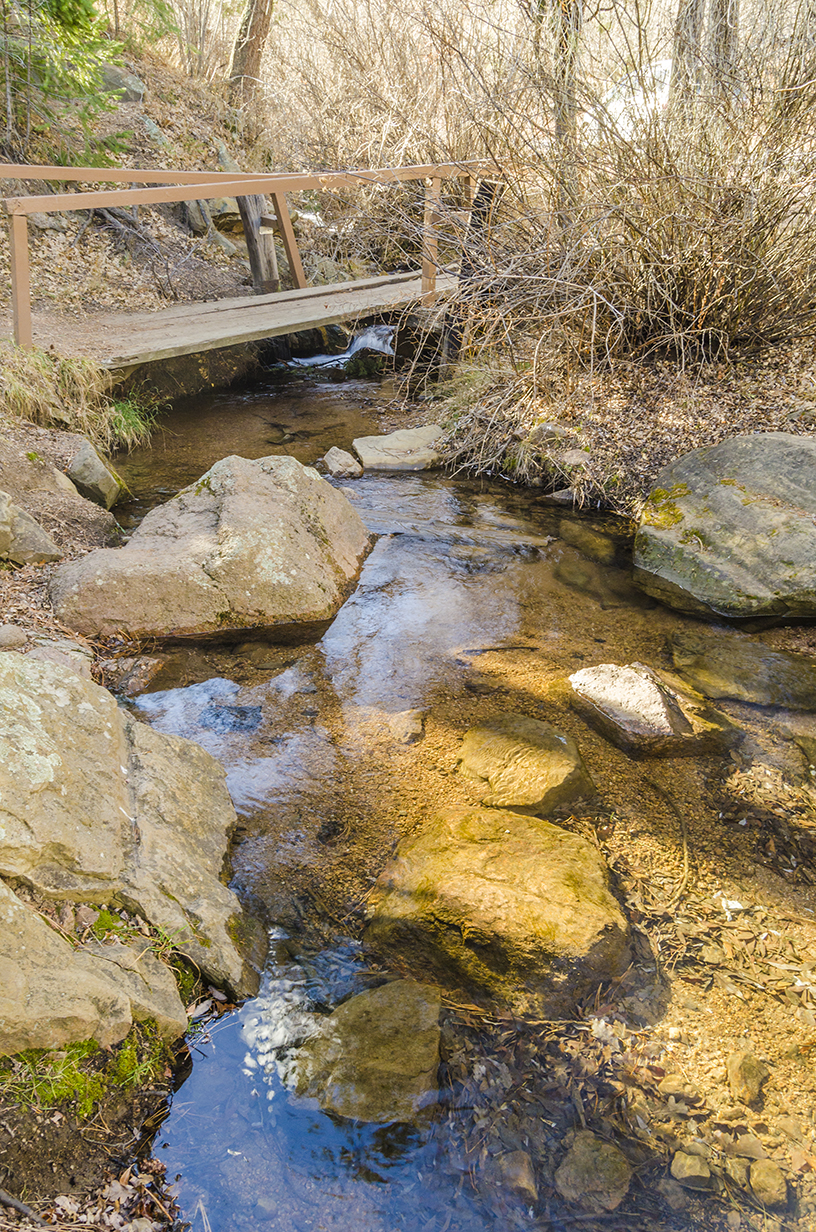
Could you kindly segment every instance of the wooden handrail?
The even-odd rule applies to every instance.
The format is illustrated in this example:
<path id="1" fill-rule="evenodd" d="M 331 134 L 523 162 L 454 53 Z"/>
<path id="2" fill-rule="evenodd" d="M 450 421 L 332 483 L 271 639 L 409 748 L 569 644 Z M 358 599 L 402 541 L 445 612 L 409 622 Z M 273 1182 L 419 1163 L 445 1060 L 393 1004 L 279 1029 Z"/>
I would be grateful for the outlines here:
<path id="1" fill-rule="evenodd" d="M 59 182 L 128 183 L 131 188 L 9 197 L 1 201 L 9 218 L 14 336 L 17 346 L 32 347 L 33 341 L 31 314 L 27 215 L 33 214 L 206 199 L 227 195 L 269 194 L 273 198 L 281 236 L 297 288 L 306 285 L 286 198 L 287 193 L 312 189 L 325 191 L 422 180 L 427 182 L 423 245 L 422 280 L 423 302 L 432 302 L 435 296 L 437 248 L 436 230 L 442 178 L 467 178 L 471 187 L 479 176 L 496 167 L 488 161 L 476 160 L 467 162 L 316 173 L 271 173 L 195 172 L 117 168 L 84 168 L 0 163 L 0 179 L 54 180 Z M 156 184 L 157 188 L 132 188 L 133 183 Z"/>

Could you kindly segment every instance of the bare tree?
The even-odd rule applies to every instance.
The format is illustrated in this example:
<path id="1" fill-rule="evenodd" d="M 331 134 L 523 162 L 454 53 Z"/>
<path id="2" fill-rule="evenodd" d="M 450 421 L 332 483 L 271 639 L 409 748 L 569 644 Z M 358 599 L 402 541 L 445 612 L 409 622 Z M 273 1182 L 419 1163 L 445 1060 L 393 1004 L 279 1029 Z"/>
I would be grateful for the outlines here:
<path id="1" fill-rule="evenodd" d="M 246 101 L 257 92 L 260 81 L 261 62 L 273 15 L 274 0 L 248 0 L 233 50 L 229 76 L 230 90 L 236 96 Z"/>

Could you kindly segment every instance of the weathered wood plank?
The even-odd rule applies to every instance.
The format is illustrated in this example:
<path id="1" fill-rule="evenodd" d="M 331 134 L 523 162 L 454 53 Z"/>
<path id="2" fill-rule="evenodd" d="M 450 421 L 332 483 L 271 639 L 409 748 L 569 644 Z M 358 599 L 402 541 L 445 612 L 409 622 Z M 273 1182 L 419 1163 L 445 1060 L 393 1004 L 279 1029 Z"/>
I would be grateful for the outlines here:
<path id="1" fill-rule="evenodd" d="M 163 359 L 264 339 L 330 324 L 353 321 L 372 312 L 399 309 L 421 300 L 421 276 L 414 273 L 295 291 L 203 304 L 186 305 L 151 313 L 110 315 L 89 322 L 83 349 L 84 353 L 113 371 Z M 453 292 L 457 284 L 456 277 L 448 274 L 437 279 L 437 292 Z M 112 341 L 111 330 L 118 331 Z"/>

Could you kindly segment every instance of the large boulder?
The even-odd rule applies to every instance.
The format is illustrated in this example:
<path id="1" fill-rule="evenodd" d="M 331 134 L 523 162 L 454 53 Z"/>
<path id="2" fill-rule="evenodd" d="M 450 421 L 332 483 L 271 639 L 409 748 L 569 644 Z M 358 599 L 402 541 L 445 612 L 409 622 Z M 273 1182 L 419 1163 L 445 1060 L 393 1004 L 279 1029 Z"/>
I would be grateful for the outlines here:
<path id="1" fill-rule="evenodd" d="M 420 1108 L 435 1100 L 439 1059 L 441 998 L 437 988 L 407 980 L 397 980 L 350 998 L 321 1022 L 320 1030 L 297 1052 L 294 1069 L 297 1093 L 315 1098 L 325 1110 L 350 1119 L 382 1123 L 413 1120 Z"/>
<path id="2" fill-rule="evenodd" d="M 499 716 L 468 731 L 463 739 L 459 760 L 460 773 L 475 785 L 483 803 L 492 806 L 517 808 L 545 816 L 572 805 L 580 798 L 594 795 L 594 788 L 574 741 L 545 722 L 510 712 Z"/>
<path id="3" fill-rule="evenodd" d="M 581 837 L 539 819 L 505 810 L 474 807 L 444 810 L 399 845 L 394 861 L 381 873 L 372 898 L 367 940 L 378 949 L 398 953 L 418 970 L 435 969 L 490 992 L 519 1011 L 554 1017 L 570 1012 L 577 998 L 598 982 L 619 976 L 629 963 L 629 927 L 609 887 L 608 870 L 597 849 Z"/>
<path id="4" fill-rule="evenodd" d="M 680 610 L 708 616 L 747 617 L 782 615 L 805 617 L 816 615 L 816 484 L 812 481 L 816 462 L 816 438 L 775 432 L 738 437 L 684 455 L 661 471 L 642 512 L 634 550 L 635 580 L 652 596 Z"/>
<path id="5" fill-rule="evenodd" d="M 87 635 L 125 635 L 134 640 L 159 639 L 233 638 L 251 629 L 270 636 L 304 626 L 311 629 L 332 619 L 346 597 L 370 544 L 367 529 L 347 499 L 314 471 L 290 457 L 268 457 L 254 461 L 232 456 L 218 462 L 198 481 L 149 514 L 124 548 L 98 550 L 57 570 L 51 584 L 52 603 L 59 620 Z"/>
<path id="6" fill-rule="evenodd" d="M 59 1049 L 75 1041 L 93 1038 L 105 1048 L 125 1037 L 134 1020 L 152 1019 L 165 1037 L 177 1038 L 187 1030 L 187 1017 L 170 970 L 142 945 L 138 951 L 119 942 L 109 946 L 96 942 L 75 948 L 0 881 L 0 1057 L 32 1048 Z"/>
<path id="7" fill-rule="evenodd" d="M 741 733 L 729 720 L 707 704 L 703 696 L 664 673 L 658 673 L 643 664 L 629 665 L 602 664 L 580 670 L 569 677 L 572 688 L 571 704 L 587 721 L 613 743 L 631 755 L 670 756 L 697 755 L 721 752 L 739 740 Z"/>
<path id="8" fill-rule="evenodd" d="M 229 837 L 236 820 L 222 768 L 208 753 L 190 741 L 158 733 L 131 717 L 106 690 L 63 666 L 8 651 L 0 659 L 0 876 L 21 881 L 48 899 L 121 904 L 165 932 L 209 979 L 243 997 L 257 990 L 257 970 L 236 945 L 245 936 L 250 956 L 253 928 L 243 917 L 237 898 L 220 880 Z"/>
<path id="9" fill-rule="evenodd" d="M 816 661 L 808 655 L 775 650 L 739 632 L 701 629 L 674 631 L 671 641 L 673 661 L 676 668 L 699 692 L 709 698 L 738 700 L 763 705 L 810 711 L 816 710 Z"/>

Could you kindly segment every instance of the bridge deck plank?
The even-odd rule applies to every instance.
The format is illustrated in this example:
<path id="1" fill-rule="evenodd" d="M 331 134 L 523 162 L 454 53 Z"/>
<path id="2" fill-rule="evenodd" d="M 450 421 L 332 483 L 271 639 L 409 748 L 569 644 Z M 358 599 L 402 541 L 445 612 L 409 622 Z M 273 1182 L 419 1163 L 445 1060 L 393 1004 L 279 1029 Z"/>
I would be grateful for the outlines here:
<path id="1" fill-rule="evenodd" d="M 284 292 L 177 305 L 151 312 L 127 313 L 105 313 L 88 318 L 80 352 L 112 370 L 128 369 L 141 364 L 291 333 L 334 323 L 349 322 L 378 311 L 396 310 L 421 300 L 421 276 L 414 272 Z M 36 309 L 33 318 L 35 344 L 47 346 L 53 343 L 58 351 L 62 350 L 52 317 L 47 334 L 43 323 L 39 329 Z M 454 275 L 441 275 L 437 280 L 437 290 L 444 295 L 454 290 L 458 281 Z"/>

